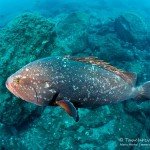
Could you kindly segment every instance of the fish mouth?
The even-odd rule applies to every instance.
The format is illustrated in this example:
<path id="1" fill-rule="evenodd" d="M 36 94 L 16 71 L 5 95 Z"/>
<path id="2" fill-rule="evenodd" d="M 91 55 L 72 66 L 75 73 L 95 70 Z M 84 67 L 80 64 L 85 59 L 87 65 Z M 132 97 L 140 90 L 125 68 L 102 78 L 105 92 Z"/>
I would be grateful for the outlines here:
<path id="1" fill-rule="evenodd" d="M 6 88 L 9 89 L 9 86 L 8 79 L 5 84 Z"/>
<path id="2" fill-rule="evenodd" d="M 22 98 L 20 99 L 27 101 L 30 99 L 26 94 L 26 99 L 24 96 L 20 95 L 16 87 L 13 82 L 13 77 L 9 77 L 6 81 L 5 84 L 6 88 L 13 94 L 18 98 Z M 38 101 L 40 101 L 38 97 L 38 93 L 35 87 L 33 85 L 32 87 L 35 94 L 35 100 L 36 98 L 35 102 L 38 103 L 40 102 Z"/>
<path id="3" fill-rule="evenodd" d="M 20 97 L 15 89 L 12 85 L 12 79 L 9 77 L 6 82 L 5 85 L 7 89 L 17 97 L 20 98 Z"/>

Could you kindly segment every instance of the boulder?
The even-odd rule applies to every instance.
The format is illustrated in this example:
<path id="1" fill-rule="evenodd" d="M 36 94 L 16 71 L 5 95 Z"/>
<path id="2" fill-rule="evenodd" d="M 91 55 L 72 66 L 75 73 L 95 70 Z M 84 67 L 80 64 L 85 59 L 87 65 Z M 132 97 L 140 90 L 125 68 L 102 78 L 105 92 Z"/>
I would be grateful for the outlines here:
<path id="1" fill-rule="evenodd" d="M 147 25 L 143 19 L 141 19 L 143 18 L 134 13 L 124 13 L 126 14 L 122 14 L 122 15 L 115 19 L 114 26 L 115 30 L 117 34 L 120 39 L 126 42 L 132 43 L 133 45 L 137 45 L 136 46 L 144 49 L 145 44 L 147 44 Z"/>

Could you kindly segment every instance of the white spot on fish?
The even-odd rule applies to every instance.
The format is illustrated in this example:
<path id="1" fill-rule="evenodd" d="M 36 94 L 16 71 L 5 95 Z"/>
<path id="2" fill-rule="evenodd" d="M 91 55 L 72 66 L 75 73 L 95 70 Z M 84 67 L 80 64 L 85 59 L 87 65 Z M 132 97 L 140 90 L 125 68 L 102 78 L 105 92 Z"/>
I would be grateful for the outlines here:
<path id="1" fill-rule="evenodd" d="M 45 84 L 45 88 L 49 88 L 50 87 L 49 83 L 46 82 Z"/>
<path id="2" fill-rule="evenodd" d="M 29 71 L 29 69 L 27 68 L 24 70 Z"/>
<path id="3" fill-rule="evenodd" d="M 17 75 L 16 78 L 21 78 L 21 75 Z"/>
<path id="4" fill-rule="evenodd" d="M 73 87 L 73 89 L 76 90 L 78 89 L 78 86 L 77 88 L 74 84 Z"/>
<path id="5" fill-rule="evenodd" d="M 54 89 L 50 89 L 49 92 L 55 93 L 56 91 Z"/>

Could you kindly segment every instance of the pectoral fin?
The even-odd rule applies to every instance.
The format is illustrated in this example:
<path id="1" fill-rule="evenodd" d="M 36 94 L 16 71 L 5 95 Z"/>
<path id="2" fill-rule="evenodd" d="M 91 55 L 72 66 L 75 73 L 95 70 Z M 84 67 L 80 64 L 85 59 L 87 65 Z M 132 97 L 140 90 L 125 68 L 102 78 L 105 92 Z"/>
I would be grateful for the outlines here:
<path id="1" fill-rule="evenodd" d="M 56 101 L 57 106 L 58 105 L 64 109 L 65 109 L 65 110 L 69 115 L 73 117 L 76 122 L 80 121 L 79 120 L 78 112 L 74 105 L 72 105 L 74 104 L 67 100 L 59 100 L 61 101 Z"/>

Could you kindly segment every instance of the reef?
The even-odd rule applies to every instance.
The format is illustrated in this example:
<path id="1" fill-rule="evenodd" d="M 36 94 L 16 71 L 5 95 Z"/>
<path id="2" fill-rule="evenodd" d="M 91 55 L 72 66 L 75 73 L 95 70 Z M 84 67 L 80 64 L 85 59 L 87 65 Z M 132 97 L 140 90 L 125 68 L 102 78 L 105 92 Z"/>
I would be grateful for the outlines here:
<path id="1" fill-rule="evenodd" d="M 91 56 L 97 57 L 123 70 L 131 72 L 136 72 L 138 75 L 138 79 L 137 86 L 150 79 L 149 54 L 150 43 L 149 42 L 149 34 L 150 30 L 146 24 L 147 23 L 134 13 L 127 13 L 120 15 L 114 19 L 110 19 L 104 22 L 96 15 L 78 12 L 69 14 L 62 14 L 55 17 L 47 19 L 37 14 L 29 13 L 22 14 L 13 20 L 5 27 L 0 30 L 0 55 L 1 59 L 0 64 L 0 89 L 1 93 L 0 100 L 0 149 L 13 149 L 18 150 L 23 149 L 27 150 L 70 149 L 91 149 L 119 149 L 120 147 L 121 139 L 125 140 L 125 138 L 131 139 L 144 138 L 150 138 L 149 130 L 150 112 L 150 101 L 140 101 L 130 100 L 112 105 L 102 106 L 94 110 L 84 109 L 79 109 L 80 121 L 77 123 L 71 118 L 60 108 L 49 107 L 43 108 L 23 101 L 10 94 L 5 87 L 5 82 L 7 77 L 28 63 L 37 59 L 49 56 L 56 55 Z M 129 146 L 125 148 L 130 150 L 133 146 Z M 137 140 L 135 144 L 139 144 Z"/>

